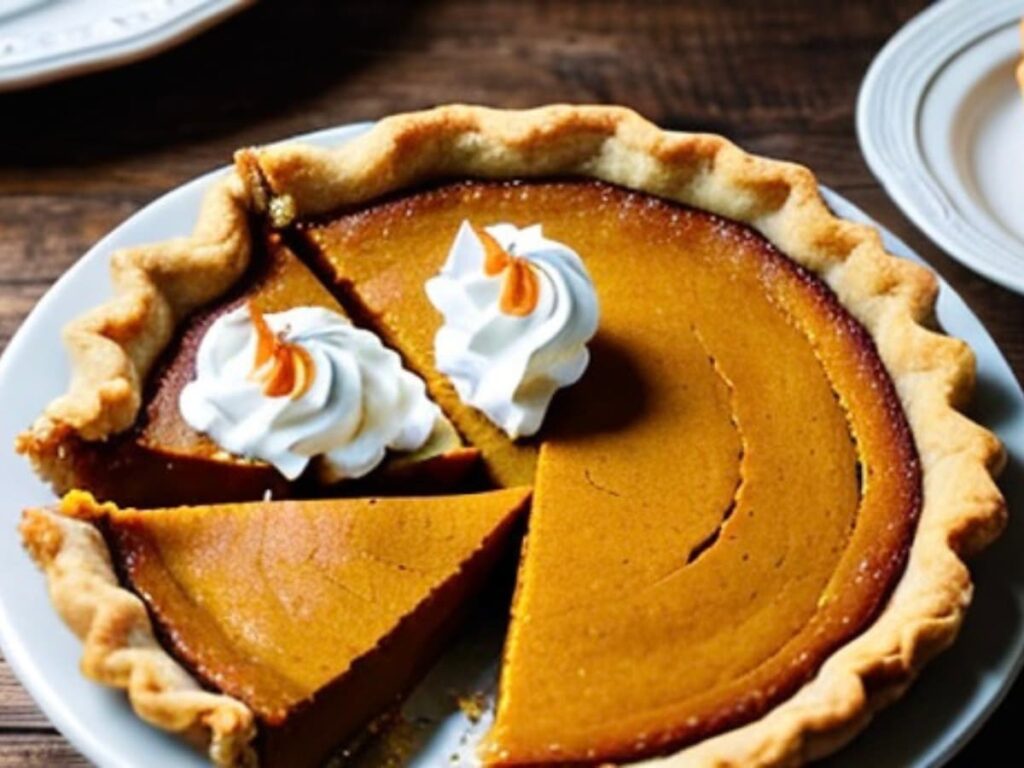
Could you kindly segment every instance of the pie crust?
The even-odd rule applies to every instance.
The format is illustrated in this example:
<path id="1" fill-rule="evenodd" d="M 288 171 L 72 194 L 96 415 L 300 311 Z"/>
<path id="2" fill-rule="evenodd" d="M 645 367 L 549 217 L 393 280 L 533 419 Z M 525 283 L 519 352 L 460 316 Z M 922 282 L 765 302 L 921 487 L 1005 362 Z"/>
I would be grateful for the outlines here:
<path id="1" fill-rule="evenodd" d="M 254 766 L 256 757 L 251 745 L 256 729 L 254 715 L 246 705 L 232 697 L 207 691 L 157 643 L 145 604 L 138 596 L 121 586 L 112 566 L 109 550 L 97 528 L 88 521 L 75 519 L 78 494 L 72 493 L 61 502 L 59 511 L 46 509 L 26 510 L 19 530 L 31 556 L 45 574 L 52 603 L 67 626 L 84 643 L 80 667 L 85 678 L 126 691 L 135 713 L 149 724 L 180 734 L 193 743 L 207 746 L 210 759 L 217 766 Z"/>
<path id="2" fill-rule="evenodd" d="M 209 194 L 192 238 L 123 252 L 114 257 L 113 272 L 118 298 L 70 325 L 65 335 L 75 369 L 70 388 L 18 442 L 45 475 L 61 436 L 70 432 L 94 441 L 129 427 L 138 411 L 145 374 L 184 313 L 229 287 L 249 261 L 248 214 L 259 213 L 281 228 L 297 218 L 318 216 L 438 179 L 468 178 L 592 177 L 714 213 L 752 226 L 789 257 L 821 278 L 869 332 L 896 387 L 915 438 L 923 470 L 924 503 L 906 569 L 882 613 L 869 628 L 830 657 L 810 682 L 763 718 L 647 764 L 781 765 L 813 759 L 839 748 L 866 725 L 874 711 L 900 696 L 926 661 L 953 642 L 971 598 L 972 582 L 963 559 L 992 542 L 1006 523 L 1005 503 L 993 480 L 1006 458 L 996 437 L 960 413 L 975 384 L 974 356 L 967 344 L 933 330 L 937 280 L 927 269 L 887 254 L 876 229 L 836 218 L 822 201 L 814 175 L 800 166 L 751 156 L 719 136 L 662 131 L 629 110 L 614 107 L 552 106 L 522 112 L 453 106 L 384 119 L 367 133 L 333 150 L 291 143 L 238 152 L 236 171 Z M 116 655 L 119 649 L 84 627 L 74 608 L 75 597 L 56 587 L 95 571 L 95 562 L 106 561 L 102 541 L 92 540 L 93 555 L 63 555 L 61 544 L 42 545 L 27 525 L 29 547 L 46 567 L 57 608 L 86 634 L 86 660 Z M 194 701 L 146 713 L 149 720 L 180 731 L 184 722 L 212 729 L 214 746 L 232 742 L 216 724 L 197 716 Z M 67 534 L 58 526 L 48 537 L 80 552 L 86 534 Z M 122 591 L 109 583 L 96 602 L 128 605 Z M 184 281 L 201 267 L 207 279 Z M 124 647 L 133 648 L 136 637 L 124 637 Z"/>

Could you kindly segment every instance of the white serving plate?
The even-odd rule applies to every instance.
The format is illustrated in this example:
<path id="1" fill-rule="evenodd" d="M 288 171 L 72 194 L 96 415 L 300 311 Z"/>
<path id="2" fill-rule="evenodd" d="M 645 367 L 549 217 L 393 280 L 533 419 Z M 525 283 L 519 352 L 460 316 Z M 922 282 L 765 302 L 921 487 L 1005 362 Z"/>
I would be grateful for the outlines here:
<path id="1" fill-rule="evenodd" d="M 0 0 L 0 91 L 23 88 L 135 61 L 158 53 L 190 38 L 250 4 L 249 0 Z"/>
<path id="2" fill-rule="evenodd" d="M 1020 21 L 1024 13 L 1022 0 L 943 0 L 917 16 L 895 35 L 874 60 L 862 84 L 857 105 L 857 129 L 863 153 L 871 169 L 904 212 L 940 247 L 975 271 L 1008 288 L 1024 294 L 1024 99 L 1013 73 L 1021 58 Z"/>
<path id="3" fill-rule="evenodd" d="M 52 493 L 9 448 L 0 453 L 0 487 L 5 488 L 5 502 L 0 511 L 0 647 L 15 673 L 63 735 L 99 766 L 135 768 L 144 754 L 147 768 L 200 767 L 204 758 L 172 737 L 149 727 L 134 717 L 122 695 L 86 681 L 77 671 L 80 645 L 51 609 L 41 576 L 23 552 L 14 531 L 22 507 L 52 501 Z M 949 757 L 971 736 L 1014 680 L 1024 647 L 1024 523 L 1014 517 L 1005 536 L 973 565 L 978 585 L 975 601 L 958 644 L 929 667 L 907 696 L 883 714 L 855 743 L 831 760 L 837 765 L 932 766 Z M 0 361 L 0 446 L 10 446 L 15 437 L 64 386 L 68 370 L 65 355 L 58 342 L 60 326 L 110 293 L 107 271 L 108 256 L 117 248 L 188 233 L 195 219 L 202 193 L 219 170 L 179 187 L 141 210 L 100 241 L 47 292 L 15 335 Z M 469 693 L 493 687 L 502 637 L 499 622 L 483 623 L 447 655 L 414 693 L 402 712 L 416 727 L 421 747 L 410 762 L 417 767 L 473 765 L 473 746 L 490 721 L 488 715 L 473 725 L 455 704 L 451 691 Z M 1004 358 L 978 320 L 948 285 L 943 284 L 937 313 L 948 331 L 970 342 L 979 362 L 979 391 L 973 416 L 999 434 L 1011 451 L 1011 465 L 1001 481 L 1011 507 L 1024 510 L 1024 396 Z M 338 144 L 367 128 L 365 124 L 338 127 L 299 138 L 323 145 Z M 826 191 L 827 202 L 844 217 L 868 222 L 865 215 L 838 195 Z M 893 252 L 919 260 L 904 244 L 886 232 L 887 245 Z"/>

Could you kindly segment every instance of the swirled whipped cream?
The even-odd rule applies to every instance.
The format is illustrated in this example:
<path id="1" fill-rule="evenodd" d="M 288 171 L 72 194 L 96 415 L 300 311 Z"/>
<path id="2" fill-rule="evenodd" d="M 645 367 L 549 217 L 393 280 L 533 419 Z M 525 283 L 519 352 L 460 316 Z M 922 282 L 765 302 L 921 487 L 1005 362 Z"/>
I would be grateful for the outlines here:
<path id="1" fill-rule="evenodd" d="M 480 410 L 512 438 L 535 434 L 540 428 L 555 390 L 577 382 L 590 362 L 586 344 L 597 331 L 599 310 L 595 288 L 580 258 L 571 248 L 543 236 L 540 224 L 520 229 L 504 222 L 480 230 L 463 221 L 440 273 L 426 282 L 426 292 L 433 305 L 443 314 L 444 322 L 435 337 L 435 361 L 438 369 L 449 377 L 462 400 Z"/>
<path id="2" fill-rule="evenodd" d="M 353 326 L 346 318 L 321 307 L 301 307 L 266 316 L 245 305 L 218 318 L 204 336 L 197 351 L 195 379 L 183 388 L 178 405 L 185 421 L 231 453 L 269 462 L 288 479 L 296 479 L 316 457 L 321 478 L 328 481 L 365 476 L 383 460 L 387 449 L 410 452 L 424 446 L 441 415 L 438 407 L 427 398 L 423 381 L 403 368 L 398 354 L 384 347 L 376 335 Z"/>

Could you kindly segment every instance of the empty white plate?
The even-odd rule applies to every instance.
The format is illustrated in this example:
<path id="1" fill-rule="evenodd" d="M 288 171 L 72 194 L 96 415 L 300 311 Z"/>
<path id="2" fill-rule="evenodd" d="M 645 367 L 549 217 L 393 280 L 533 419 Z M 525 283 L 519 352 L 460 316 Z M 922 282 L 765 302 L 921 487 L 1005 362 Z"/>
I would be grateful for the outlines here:
<path id="1" fill-rule="evenodd" d="M 22 88 L 137 60 L 164 50 L 185 40 L 250 4 L 253 0 L 0 0 L 0 91 Z"/>
<path id="2" fill-rule="evenodd" d="M 1022 0 L 943 0 L 914 18 L 889 41 L 873 62 L 861 87 L 857 109 L 857 128 L 862 150 L 871 169 L 904 212 L 939 246 L 973 270 L 1019 293 L 1024 293 L 1024 99 L 1014 75 L 1022 54 L 1019 26 L 1024 10 Z"/>
<path id="3" fill-rule="evenodd" d="M 53 501 L 53 494 L 11 449 L 14 438 L 65 386 L 69 368 L 58 335 L 63 324 L 110 294 L 107 270 L 110 253 L 118 248 L 188 233 L 194 222 L 203 192 L 218 171 L 181 186 L 142 209 L 100 241 L 47 292 L 19 329 L 0 360 L 0 486 L 5 492 L 0 510 L 0 647 L 15 673 L 56 726 L 89 760 L 103 767 L 196 768 L 207 764 L 200 754 L 173 737 L 149 727 L 133 715 L 123 695 L 87 681 L 77 672 L 81 645 L 61 623 L 48 602 L 43 579 L 22 550 L 15 530 L 22 507 Z M 1014 515 L 1005 536 L 971 566 L 977 585 L 975 600 L 957 644 L 928 667 L 906 696 L 879 716 L 860 738 L 833 758 L 835 766 L 921 768 L 938 764 L 956 751 L 998 703 L 1016 675 L 1024 646 L 1024 521 Z M 503 636 L 502 619 L 508 606 L 501 603 L 483 607 L 474 628 L 453 648 L 410 697 L 402 712 L 410 726 L 402 738 L 419 746 L 408 762 L 416 768 L 472 766 L 474 745 L 490 720 L 488 715 L 474 725 L 458 707 L 453 695 L 493 689 Z M 1024 509 L 1024 396 L 1007 363 L 979 321 L 949 286 L 943 283 L 937 313 L 946 331 L 968 341 L 977 355 L 979 390 L 972 416 L 998 433 L 1011 452 L 1011 463 L 1001 481 L 1011 509 Z M 300 138 L 323 145 L 337 145 L 367 127 L 343 126 Z M 826 191 L 826 200 L 840 216 L 861 221 L 870 219 L 840 196 Z M 886 247 L 901 256 L 917 258 L 904 244 L 886 232 Z"/>

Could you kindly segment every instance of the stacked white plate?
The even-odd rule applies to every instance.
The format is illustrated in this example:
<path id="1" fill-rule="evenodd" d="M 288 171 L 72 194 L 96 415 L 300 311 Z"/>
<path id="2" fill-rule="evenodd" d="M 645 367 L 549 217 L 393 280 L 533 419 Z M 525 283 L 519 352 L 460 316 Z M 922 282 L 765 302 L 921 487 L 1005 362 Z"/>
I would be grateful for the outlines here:
<path id="1" fill-rule="evenodd" d="M 1014 75 L 1021 58 L 1020 24 L 1024 11 L 1022 0 L 942 0 L 912 20 L 892 38 L 872 64 L 862 85 L 857 108 L 857 129 L 866 161 L 897 204 L 933 241 L 958 260 L 989 279 L 1024 294 L 1024 99 Z"/>
<path id="2" fill-rule="evenodd" d="M 180 43 L 250 4 L 248 0 L 0 0 L 0 91 L 22 88 L 130 62 L 152 55 Z"/>

